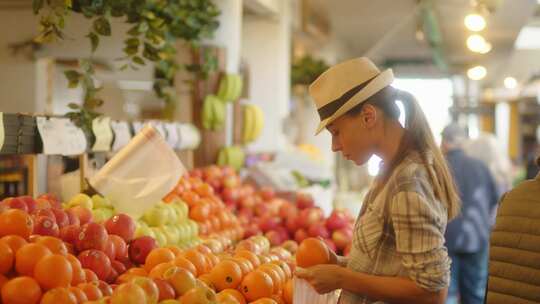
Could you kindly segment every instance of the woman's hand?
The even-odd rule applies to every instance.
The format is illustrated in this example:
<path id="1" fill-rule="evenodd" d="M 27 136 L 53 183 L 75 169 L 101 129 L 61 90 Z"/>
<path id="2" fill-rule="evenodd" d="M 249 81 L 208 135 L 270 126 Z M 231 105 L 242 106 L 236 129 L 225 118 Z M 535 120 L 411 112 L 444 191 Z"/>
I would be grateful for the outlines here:
<path id="1" fill-rule="evenodd" d="M 341 289 L 341 272 L 343 268 L 337 265 L 329 264 L 322 264 L 307 268 L 297 268 L 295 275 L 299 278 L 304 279 L 320 294 L 324 294 L 333 291 L 337 289 Z"/>

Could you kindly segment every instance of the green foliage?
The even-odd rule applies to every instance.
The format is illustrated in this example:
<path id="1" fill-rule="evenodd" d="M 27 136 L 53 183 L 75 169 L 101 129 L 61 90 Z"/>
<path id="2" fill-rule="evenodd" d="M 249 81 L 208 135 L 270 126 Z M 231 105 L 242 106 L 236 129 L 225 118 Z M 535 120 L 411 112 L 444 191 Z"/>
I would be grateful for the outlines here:
<path id="1" fill-rule="evenodd" d="M 81 14 L 92 20 L 91 27 L 86 36 L 89 40 L 92 53 L 98 49 L 101 37 L 112 36 L 111 18 L 123 18 L 125 22 L 131 25 L 126 34 L 123 50 L 124 54 L 121 70 L 128 68 L 136 69 L 149 61 L 155 63 L 156 68 L 154 90 L 159 97 L 169 104 L 175 102 L 174 90 L 172 88 L 175 74 L 182 67 L 175 59 L 176 50 L 175 43 L 179 40 L 183 40 L 193 47 L 198 47 L 201 41 L 211 37 L 219 25 L 217 18 L 220 12 L 212 0 L 33 0 L 33 9 L 36 14 L 41 14 L 39 34 L 35 41 L 43 43 L 64 39 L 63 30 L 65 26 L 65 18 L 72 13 Z M 91 101 L 95 93 L 95 88 L 88 81 L 91 77 L 89 72 L 85 72 L 81 65 L 83 72 L 71 71 L 65 73 L 71 88 L 81 84 L 85 90 L 85 104 Z M 187 65 L 183 67 L 197 78 L 206 78 L 209 72 L 216 68 L 216 59 L 205 60 L 205 66 Z"/>
<path id="2" fill-rule="evenodd" d="M 315 59 L 309 55 L 306 55 L 292 65 L 291 76 L 293 86 L 298 84 L 303 85 L 308 85 L 312 83 L 315 79 L 330 67 L 322 60 Z"/>

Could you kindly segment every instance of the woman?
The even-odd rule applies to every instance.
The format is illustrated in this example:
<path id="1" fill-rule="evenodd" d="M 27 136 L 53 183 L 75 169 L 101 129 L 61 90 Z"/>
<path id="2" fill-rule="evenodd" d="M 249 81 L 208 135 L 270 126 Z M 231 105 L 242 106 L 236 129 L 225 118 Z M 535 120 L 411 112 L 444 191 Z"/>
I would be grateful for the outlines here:
<path id="1" fill-rule="evenodd" d="M 393 77 L 391 69 L 381 73 L 368 58 L 359 58 L 334 66 L 320 76 L 310 87 L 310 92 L 316 104 L 321 120 L 318 132 L 326 128 L 332 135 L 332 150 L 339 151 L 348 159 L 359 165 L 364 165 L 374 153 L 383 159 L 382 172 L 370 189 L 355 225 L 352 249 L 348 258 L 332 254 L 331 263 L 297 270 L 297 276 L 307 280 L 320 294 L 342 288 L 340 303 L 444 303 L 449 282 L 450 263 L 444 243 L 444 234 L 447 222 L 459 213 L 459 205 L 453 182 L 443 157 L 437 146 L 424 114 L 412 94 L 390 87 Z M 395 100 L 403 102 L 406 115 L 405 129 L 398 121 L 400 112 Z"/>

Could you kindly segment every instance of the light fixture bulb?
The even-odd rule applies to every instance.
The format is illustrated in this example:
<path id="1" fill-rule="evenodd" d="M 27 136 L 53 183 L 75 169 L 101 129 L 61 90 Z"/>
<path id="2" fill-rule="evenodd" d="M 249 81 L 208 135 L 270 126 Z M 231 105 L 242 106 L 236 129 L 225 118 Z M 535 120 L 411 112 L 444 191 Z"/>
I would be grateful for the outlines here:
<path id="1" fill-rule="evenodd" d="M 464 22 L 465 26 L 470 30 L 475 32 L 482 31 L 486 26 L 486 22 L 485 18 L 481 15 L 477 14 L 470 14 L 465 17 Z"/>
<path id="2" fill-rule="evenodd" d="M 481 80 L 486 77 L 487 73 L 487 71 L 485 67 L 480 65 L 469 69 L 467 72 L 467 77 L 468 75 L 469 79 L 477 81 Z"/>
<path id="3" fill-rule="evenodd" d="M 514 89 L 516 88 L 518 84 L 517 80 L 513 77 L 506 77 L 504 80 L 504 86 L 508 89 Z"/>

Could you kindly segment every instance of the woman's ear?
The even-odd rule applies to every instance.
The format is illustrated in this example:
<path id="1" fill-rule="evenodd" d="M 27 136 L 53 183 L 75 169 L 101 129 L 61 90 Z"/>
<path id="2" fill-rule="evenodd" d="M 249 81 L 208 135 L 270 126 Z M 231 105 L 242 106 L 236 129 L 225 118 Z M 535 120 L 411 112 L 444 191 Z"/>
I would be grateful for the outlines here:
<path id="1" fill-rule="evenodd" d="M 368 104 L 364 106 L 361 115 L 361 120 L 365 127 L 369 129 L 374 127 L 375 126 L 377 121 L 378 115 L 376 108 L 373 106 Z"/>

